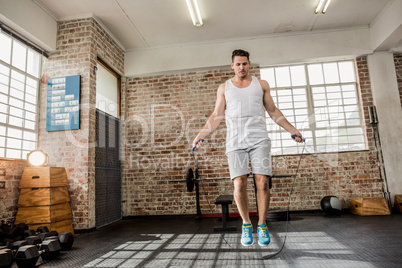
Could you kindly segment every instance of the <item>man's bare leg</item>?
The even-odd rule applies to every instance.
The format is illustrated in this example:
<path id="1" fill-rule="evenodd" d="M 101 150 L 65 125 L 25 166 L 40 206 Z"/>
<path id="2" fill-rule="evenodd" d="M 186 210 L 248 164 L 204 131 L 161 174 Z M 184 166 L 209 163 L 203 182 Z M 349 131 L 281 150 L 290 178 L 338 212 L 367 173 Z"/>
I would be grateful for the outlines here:
<path id="1" fill-rule="evenodd" d="M 257 193 L 258 213 L 259 215 L 257 232 L 258 234 L 258 244 L 261 246 L 267 246 L 270 242 L 270 238 L 268 229 L 266 225 L 266 220 L 269 207 L 270 196 L 269 185 L 269 181 L 268 177 L 264 175 L 254 174 L 255 184 L 256 182 Z"/>
<path id="2" fill-rule="evenodd" d="M 266 220 L 269 207 L 270 199 L 269 180 L 267 176 L 266 175 L 254 174 L 254 175 L 257 191 L 256 196 L 257 194 L 258 212 L 259 214 L 258 225 L 262 224 L 266 224 Z"/>
<path id="3" fill-rule="evenodd" d="M 249 200 L 247 190 L 247 175 L 242 175 L 244 176 L 237 177 L 233 179 L 234 189 L 234 199 L 235 199 L 238 210 L 243 221 L 243 223 L 251 223 L 251 221 L 249 215 Z"/>
<path id="4" fill-rule="evenodd" d="M 237 177 L 233 179 L 234 187 L 234 197 L 241 217 L 243 221 L 242 230 L 241 244 L 244 246 L 251 246 L 253 243 L 253 234 L 252 236 L 253 229 L 249 215 L 249 200 L 247 190 L 247 175 L 242 175 L 244 176 Z"/>

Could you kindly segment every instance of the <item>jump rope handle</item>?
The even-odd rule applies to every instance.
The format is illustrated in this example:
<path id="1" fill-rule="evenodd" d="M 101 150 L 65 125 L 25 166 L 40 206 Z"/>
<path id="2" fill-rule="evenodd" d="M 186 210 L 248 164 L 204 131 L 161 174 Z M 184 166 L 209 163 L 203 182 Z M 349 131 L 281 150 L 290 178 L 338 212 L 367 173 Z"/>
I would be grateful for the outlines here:
<path id="1" fill-rule="evenodd" d="M 290 136 L 294 139 L 297 137 L 294 135 Z M 305 139 L 301 139 L 302 142 L 305 142 Z"/>
<path id="2" fill-rule="evenodd" d="M 192 148 L 192 151 L 196 151 L 195 150 L 196 147 Z M 204 142 L 204 139 L 201 139 L 201 142 Z"/>

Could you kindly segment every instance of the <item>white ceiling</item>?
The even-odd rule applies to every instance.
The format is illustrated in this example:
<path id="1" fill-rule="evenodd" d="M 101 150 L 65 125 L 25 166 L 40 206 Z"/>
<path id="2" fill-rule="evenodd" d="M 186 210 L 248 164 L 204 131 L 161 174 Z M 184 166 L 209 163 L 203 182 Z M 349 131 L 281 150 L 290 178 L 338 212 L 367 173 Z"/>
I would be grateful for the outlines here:
<path id="1" fill-rule="evenodd" d="M 369 27 L 379 15 L 393 0 L 332 0 L 326 14 L 314 15 L 314 9 L 320 0 L 198 0 L 204 23 L 203 27 L 193 27 L 185 0 L 43 0 L 33 0 L 57 20 L 67 20 L 87 17 L 93 15 L 110 31 L 127 52 L 152 48 L 162 48 L 186 44 L 211 43 L 219 41 L 250 39 L 263 36 L 296 34 L 301 32 L 320 31 L 328 31 L 345 28 Z"/>

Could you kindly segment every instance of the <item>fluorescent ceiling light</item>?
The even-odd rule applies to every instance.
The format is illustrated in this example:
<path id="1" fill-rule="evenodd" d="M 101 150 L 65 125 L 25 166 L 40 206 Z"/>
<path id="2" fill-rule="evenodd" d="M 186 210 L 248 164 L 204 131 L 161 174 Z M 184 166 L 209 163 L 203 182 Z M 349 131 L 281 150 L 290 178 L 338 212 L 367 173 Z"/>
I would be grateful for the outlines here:
<path id="1" fill-rule="evenodd" d="M 198 27 L 203 25 L 203 23 L 198 5 L 197 0 L 186 0 L 187 5 L 192 19 L 193 23 L 194 26 Z"/>
<path id="2" fill-rule="evenodd" d="M 324 15 L 326 11 L 331 1 L 332 0 L 320 0 L 314 12 L 316 14 L 320 13 L 320 10 Z"/>
<path id="3" fill-rule="evenodd" d="M 332 0 L 327 0 L 327 1 L 322 11 L 322 12 L 324 15 L 326 11 L 331 1 Z"/>

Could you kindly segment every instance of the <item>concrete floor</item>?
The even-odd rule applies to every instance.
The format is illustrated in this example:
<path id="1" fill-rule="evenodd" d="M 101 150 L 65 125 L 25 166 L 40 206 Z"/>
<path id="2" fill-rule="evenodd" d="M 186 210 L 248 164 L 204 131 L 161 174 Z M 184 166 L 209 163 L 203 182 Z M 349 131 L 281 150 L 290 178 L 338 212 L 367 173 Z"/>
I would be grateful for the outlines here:
<path id="1" fill-rule="evenodd" d="M 282 252 L 273 258 L 264 260 L 261 258 L 278 251 L 285 237 L 286 221 L 268 223 L 271 236 L 271 244 L 267 247 L 260 247 L 256 242 L 256 228 L 254 228 L 255 244 L 250 247 L 243 247 L 240 243 L 241 220 L 237 218 L 229 220 L 228 225 L 236 226 L 239 231 L 234 233 L 219 234 L 213 232 L 213 227 L 222 224 L 218 219 L 204 218 L 197 222 L 193 216 L 154 216 L 125 219 L 90 233 L 75 235 L 74 247 L 69 251 L 62 252 L 58 259 L 42 263 L 41 267 L 153 267 L 157 268 L 170 267 L 321 267 L 402 267 L 402 214 L 393 214 L 389 216 L 373 216 L 365 217 L 344 213 L 339 216 L 329 216 L 318 212 L 291 213 L 286 243 Z M 255 227 L 257 219 L 252 219 Z"/>

